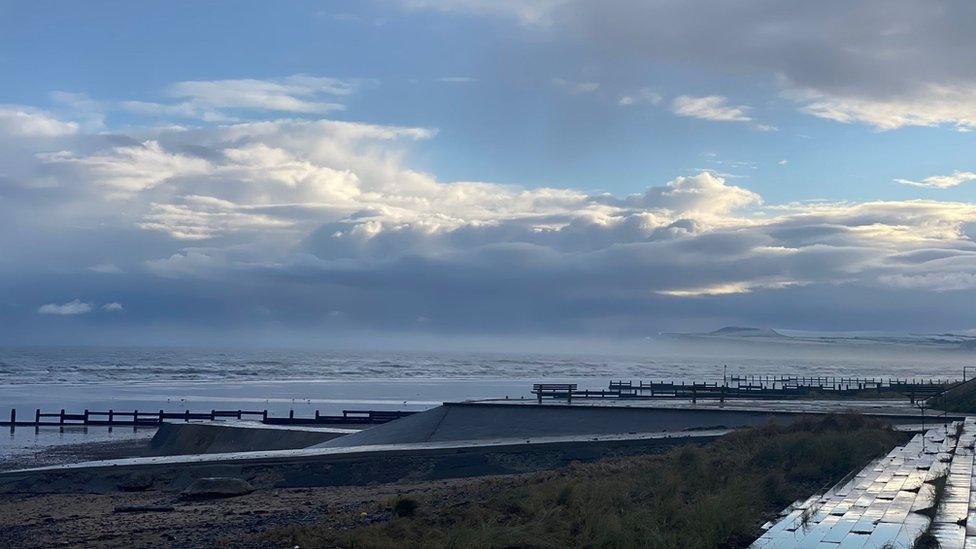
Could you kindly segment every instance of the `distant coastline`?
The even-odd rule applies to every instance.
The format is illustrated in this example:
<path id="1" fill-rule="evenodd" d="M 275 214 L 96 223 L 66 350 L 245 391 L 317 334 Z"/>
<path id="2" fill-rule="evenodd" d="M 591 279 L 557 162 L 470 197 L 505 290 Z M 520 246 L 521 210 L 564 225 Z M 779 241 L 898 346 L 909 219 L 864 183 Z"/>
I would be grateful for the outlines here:
<path id="1" fill-rule="evenodd" d="M 753 327 L 729 326 L 708 332 L 666 332 L 659 335 L 669 339 L 744 343 L 788 344 L 826 346 L 867 346 L 871 345 L 888 346 L 902 346 L 932 350 L 967 351 L 976 351 L 976 336 L 965 334 L 948 333 L 926 334 L 911 333 L 898 334 L 862 332 L 838 333 L 812 332 Z"/>

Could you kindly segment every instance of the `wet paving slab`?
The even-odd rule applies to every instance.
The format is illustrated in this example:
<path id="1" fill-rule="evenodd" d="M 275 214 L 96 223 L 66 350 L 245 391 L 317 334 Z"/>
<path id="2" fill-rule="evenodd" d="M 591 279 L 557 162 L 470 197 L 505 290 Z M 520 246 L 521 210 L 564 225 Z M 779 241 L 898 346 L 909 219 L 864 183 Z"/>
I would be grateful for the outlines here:
<path id="1" fill-rule="evenodd" d="M 751 547 L 767 549 L 792 547 L 828 548 L 912 548 L 922 534 L 932 535 L 942 548 L 976 548 L 976 494 L 972 490 L 974 483 L 974 445 L 976 441 L 976 418 L 937 426 L 917 435 L 823 493 L 795 503 L 783 510 L 779 519 L 764 526 L 767 530 Z M 944 489 L 937 488 L 944 481 Z"/>

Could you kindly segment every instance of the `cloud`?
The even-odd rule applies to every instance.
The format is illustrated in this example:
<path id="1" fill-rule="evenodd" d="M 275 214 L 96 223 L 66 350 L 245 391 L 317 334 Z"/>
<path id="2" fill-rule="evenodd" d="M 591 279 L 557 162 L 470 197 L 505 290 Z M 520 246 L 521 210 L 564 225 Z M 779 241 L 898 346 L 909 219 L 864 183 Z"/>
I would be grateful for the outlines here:
<path id="1" fill-rule="evenodd" d="M 553 78 L 551 81 L 553 85 L 569 93 L 574 95 L 591 93 L 597 91 L 600 87 L 600 83 L 589 81 L 570 81 L 560 78 Z"/>
<path id="2" fill-rule="evenodd" d="M 120 193 L 135 192 L 151 188 L 169 179 L 204 174 L 211 168 L 208 160 L 166 151 L 157 141 L 148 140 L 141 143 L 117 147 L 95 154 L 81 156 L 69 151 L 39 155 L 47 164 L 76 164 L 95 182 Z"/>
<path id="3" fill-rule="evenodd" d="M 883 131 L 896 129 L 906 126 L 924 126 L 955 125 L 961 132 L 976 128 L 976 85 L 950 86 L 927 82 L 911 92 L 882 98 L 870 97 L 854 97 L 831 94 L 814 90 L 795 90 L 785 95 L 800 101 L 802 111 L 817 117 L 844 123 L 864 123 Z"/>
<path id="4" fill-rule="evenodd" d="M 971 290 L 976 289 L 976 273 L 968 272 L 957 272 L 953 273 L 931 273 L 908 275 L 903 274 L 887 275 L 880 277 L 883 283 L 896 287 L 908 289 L 944 292 L 948 291 Z"/>
<path id="5" fill-rule="evenodd" d="M 568 2 L 564 0 L 399 0 L 400 5 L 412 10 L 435 10 L 447 12 L 473 13 L 480 15 L 489 15 L 510 17 L 522 24 L 535 27 L 542 27 L 548 25 L 551 21 L 550 16 L 553 9 Z"/>
<path id="6" fill-rule="evenodd" d="M 39 314 L 68 316 L 75 315 L 80 315 L 88 313 L 92 310 L 92 305 L 76 299 L 72 301 L 62 304 L 51 303 L 40 306 L 37 311 Z"/>
<path id="7" fill-rule="evenodd" d="M 401 0 L 409 9 L 428 9 L 508 18 L 523 22 L 544 22 L 535 29 L 580 48 L 588 62 L 636 74 L 676 65 L 689 72 L 730 74 L 777 85 L 802 112 L 834 121 L 869 125 L 882 131 L 908 126 L 950 126 L 964 130 L 976 129 L 976 68 L 969 53 L 976 48 L 976 37 L 969 28 L 976 17 L 976 5 L 950 0 L 868 0 L 860 2 L 829 0 L 822 2 L 747 0 L 731 3 L 713 0 L 647 2 L 639 0 L 585 1 L 490 2 L 478 0 Z"/>
<path id="8" fill-rule="evenodd" d="M 85 94 L 62 91 L 53 91 L 49 95 L 54 102 L 68 109 L 78 126 L 87 131 L 98 131 L 105 128 L 105 114 L 107 107 L 105 103 L 93 100 Z"/>
<path id="9" fill-rule="evenodd" d="M 643 88 L 634 93 L 621 96 L 618 101 L 618 105 L 623 106 L 628 106 L 644 104 L 658 105 L 664 98 L 658 93 L 648 88 Z"/>
<path id="10" fill-rule="evenodd" d="M 351 95 L 363 85 L 364 81 L 356 79 L 344 79 L 298 74 L 280 78 L 263 80 L 253 79 L 236 79 L 176 82 L 167 88 L 166 95 L 178 101 L 172 103 L 130 100 L 120 102 L 119 107 L 127 111 L 146 116 L 178 118 L 194 118 L 209 122 L 231 122 L 239 120 L 237 114 L 249 111 L 286 113 L 300 115 L 319 115 L 344 110 L 345 106 L 336 99 Z"/>
<path id="11" fill-rule="evenodd" d="M 680 116 L 716 121 L 733 122 L 748 122 L 753 119 L 747 115 L 748 107 L 742 106 L 731 106 L 727 104 L 727 98 L 715 95 L 700 97 L 694 97 L 683 95 L 672 100 L 672 111 Z"/>
<path id="12" fill-rule="evenodd" d="M 117 302 L 112 302 L 102 305 L 101 308 L 102 310 L 108 312 L 120 312 L 124 310 L 122 304 Z"/>
<path id="13" fill-rule="evenodd" d="M 930 200 L 769 204 L 747 186 L 709 171 L 646 182 L 645 191 L 628 196 L 477 181 L 445 181 L 411 166 L 412 150 L 437 137 L 433 129 L 326 120 L 275 119 L 187 128 L 170 127 L 17 139 L 1 133 L 32 152 L 15 156 L 0 204 L 0 290 L 29 303 L 43 303 L 64 291 L 93 300 L 43 305 L 38 313 L 90 312 L 96 303 L 125 303 L 126 325 L 228 329 L 270 320 L 253 312 L 263 306 L 291 328 L 315 330 L 335 310 L 343 311 L 342 326 L 369 331 L 423 330 L 432 332 L 629 334 L 674 328 L 673 322 L 767 323 L 771 318 L 811 328 L 907 326 L 937 302 L 938 323 L 967 322 L 976 326 L 976 315 L 955 292 L 967 291 L 976 273 L 976 204 Z M 0 323 L 24 325 L 34 312 L 13 307 L 0 309 Z M 731 167 L 749 169 L 754 163 L 720 161 Z M 105 322 L 105 315 L 90 315 L 81 322 Z"/>
<path id="14" fill-rule="evenodd" d="M 799 282 L 790 280 L 778 281 L 770 281 L 756 280 L 747 282 L 728 282 L 705 287 L 664 290 L 660 290 L 655 293 L 662 295 L 677 297 L 692 297 L 715 296 L 729 295 L 750 293 L 752 291 L 759 288 L 770 289 L 782 288 L 800 284 Z"/>
<path id="15" fill-rule="evenodd" d="M 745 206 L 762 204 L 760 195 L 739 187 L 727 185 L 724 179 L 708 172 L 703 172 L 695 176 L 680 176 L 662 187 L 653 187 L 647 190 L 640 202 L 646 206 L 656 206 L 685 214 L 691 212 L 711 214 L 723 214 Z"/>
<path id="16" fill-rule="evenodd" d="M 61 121 L 49 114 L 34 108 L 15 105 L 0 105 L 0 132 L 14 136 L 41 137 L 59 137 L 73 134 L 78 131 L 78 123 Z"/>
<path id="17" fill-rule="evenodd" d="M 321 95 L 335 96 L 350 95 L 356 86 L 351 82 L 338 79 L 303 75 L 295 75 L 277 80 L 260 80 L 248 79 L 205 81 L 186 81 L 173 84 L 168 90 L 168 94 L 172 97 L 189 100 L 193 103 L 212 108 L 249 109 L 298 113 L 310 113 L 321 114 L 341 109 L 341 105 L 329 102 L 321 102 L 313 99 Z"/>
<path id="18" fill-rule="evenodd" d="M 954 187 L 967 182 L 976 181 L 976 172 L 968 172 L 955 171 L 951 175 L 935 176 L 931 176 L 919 181 L 904 179 L 893 180 L 901 184 L 919 187 L 934 188 L 947 188 Z"/>
<path id="19" fill-rule="evenodd" d="M 448 77 L 441 77 L 437 79 L 439 82 L 450 83 L 460 83 L 458 84 L 472 83 L 478 80 L 472 77 L 462 76 L 450 76 Z"/>

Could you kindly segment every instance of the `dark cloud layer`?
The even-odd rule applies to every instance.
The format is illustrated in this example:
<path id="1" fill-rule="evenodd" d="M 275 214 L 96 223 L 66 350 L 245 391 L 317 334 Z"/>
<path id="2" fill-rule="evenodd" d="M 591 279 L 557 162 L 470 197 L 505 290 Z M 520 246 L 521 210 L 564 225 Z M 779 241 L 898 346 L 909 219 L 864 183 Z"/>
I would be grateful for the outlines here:
<path id="1" fill-rule="evenodd" d="M 486 16 L 510 16 L 530 33 L 577 45 L 590 65 L 606 76 L 636 75 L 651 83 L 663 66 L 776 84 L 786 98 L 808 114 L 845 123 L 863 123 L 885 130 L 914 125 L 953 125 L 965 130 L 976 129 L 976 60 L 970 53 L 976 49 L 976 35 L 970 31 L 976 18 L 976 4 L 949 0 L 878 0 L 858 1 L 748 0 L 732 2 L 717 0 L 552 0 L 483 2 L 479 0 L 399 0 L 408 9 L 432 9 Z M 748 120 L 743 110 L 702 109 L 696 116 L 716 120 Z M 704 107 L 721 105 L 726 98 L 718 96 L 691 98 L 677 98 Z"/>

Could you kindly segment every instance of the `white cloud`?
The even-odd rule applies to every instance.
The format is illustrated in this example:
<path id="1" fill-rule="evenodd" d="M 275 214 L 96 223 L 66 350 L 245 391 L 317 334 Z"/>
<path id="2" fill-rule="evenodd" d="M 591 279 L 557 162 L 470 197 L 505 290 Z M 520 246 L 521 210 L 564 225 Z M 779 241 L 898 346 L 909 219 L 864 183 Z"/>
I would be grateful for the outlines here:
<path id="1" fill-rule="evenodd" d="M 472 83 L 477 81 L 474 77 L 460 76 L 448 76 L 446 77 L 441 77 L 437 79 L 439 82 L 450 83 L 458 83 L 463 84 L 468 83 Z"/>
<path id="2" fill-rule="evenodd" d="M 729 105 L 726 97 L 716 95 L 697 97 L 682 95 L 672 100 L 672 110 L 676 115 L 714 121 L 739 122 L 748 122 L 752 120 L 747 113 L 750 107 Z"/>
<path id="3" fill-rule="evenodd" d="M 775 289 L 784 288 L 801 285 L 801 282 L 792 280 L 780 280 L 776 281 L 758 280 L 743 282 L 727 282 L 703 287 L 661 290 L 654 293 L 674 297 L 695 297 L 718 296 L 749 293 L 756 289 Z"/>
<path id="4" fill-rule="evenodd" d="M 801 103 L 801 111 L 817 117 L 844 123 L 864 123 L 882 131 L 897 129 L 906 126 L 937 126 L 946 124 L 956 126 L 961 132 L 976 128 L 976 84 L 961 86 L 929 83 L 911 91 L 880 98 L 871 96 L 855 96 L 812 90 L 794 90 L 785 94 Z"/>
<path id="5" fill-rule="evenodd" d="M 140 101 L 123 101 L 118 104 L 122 109 L 140 115 L 156 117 L 181 118 L 195 118 L 207 122 L 231 122 L 238 121 L 235 117 L 222 113 L 215 109 L 191 103 L 164 104 L 164 103 Z"/>
<path id="6" fill-rule="evenodd" d="M 168 152 L 156 141 L 149 140 L 140 144 L 116 147 L 104 152 L 86 156 L 81 156 L 69 151 L 39 155 L 48 164 L 74 164 L 82 167 L 89 177 L 98 184 L 106 186 L 119 193 L 131 193 L 151 188 L 169 179 L 203 174 L 210 170 L 210 163 L 206 160 Z"/>
<path id="7" fill-rule="evenodd" d="M 199 119 L 208 122 L 233 122 L 239 119 L 238 114 L 247 111 L 285 113 L 303 115 L 318 115 L 344 110 L 345 106 L 336 100 L 353 93 L 363 85 L 363 81 L 356 79 L 344 79 L 298 74 L 281 78 L 263 80 L 253 79 L 236 79 L 201 81 L 185 81 L 172 84 L 167 90 L 167 95 L 178 101 L 173 103 L 129 100 L 118 102 L 118 108 L 141 115 L 159 117 Z"/>
<path id="8" fill-rule="evenodd" d="M 79 315 L 89 313 L 92 309 L 91 304 L 76 299 L 72 301 L 62 304 L 51 303 L 40 306 L 37 311 L 39 314 L 56 315 L 68 316 L 73 315 Z"/>
<path id="9" fill-rule="evenodd" d="M 14 105 L 0 105 L 0 132 L 17 136 L 40 137 L 57 137 L 74 134 L 78 131 L 78 124 L 73 122 L 64 122 L 45 112 L 29 107 Z"/>
<path id="10" fill-rule="evenodd" d="M 703 214 L 725 214 L 742 207 L 761 204 L 760 195 L 739 187 L 726 185 L 724 178 L 708 172 L 703 172 L 695 176 L 681 176 L 668 183 L 663 187 L 651 187 L 643 196 L 641 201 L 644 206 L 659 206 L 683 214 L 689 214 L 695 212 Z"/>
<path id="11" fill-rule="evenodd" d="M 102 310 L 108 312 L 120 312 L 124 310 L 123 304 L 116 302 L 111 302 L 103 305 L 101 307 Z"/>
<path id="12" fill-rule="evenodd" d="M 644 104 L 658 105 L 664 98 L 658 93 L 649 88 L 642 88 L 635 93 L 621 96 L 618 101 L 618 105 L 623 106 L 628 106 Z"/>
<path id="13" fill-rule="evenodd" d="M 896 179 L 893 181 L 906 185 L 930 188 L 948 188 L 972 181 L 976 181 L 976 172 L 970 172 L 955 171 L 951 175 L 933 176 L 927 177 L 919 181 L 904 179 Z"/>
<path id="14" fill-rule="evenodd" d="M 172 97 L 189 100 L 191 104 L 218 109 L 253 109 L 297 113 L 308 113 L 321 114 L 343 109 L 342 105 L 332 102 L 324 102 L 316 98 L 323 96 L 341 96 L 350 94 L 358 87 L 354 82 L 340 79 L 302 75 L 295 75 L 284 78 L 272 80 L 239 79 L 235 80 L 199 81 L 185 81 L 171 85 L 167 93 Z"/>

